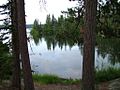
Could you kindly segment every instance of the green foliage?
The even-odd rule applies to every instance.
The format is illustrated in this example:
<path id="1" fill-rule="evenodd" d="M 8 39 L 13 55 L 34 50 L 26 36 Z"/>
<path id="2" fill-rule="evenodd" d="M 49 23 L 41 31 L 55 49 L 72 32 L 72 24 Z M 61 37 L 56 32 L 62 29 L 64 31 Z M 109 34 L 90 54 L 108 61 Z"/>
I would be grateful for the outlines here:
<path id="1" fill-rule="evenodd" d="M 97 41 L 96 39 L 97 43 L 97 46 L 96 46 L 98 49 L 98 54 L 102 56 L 102 57 L 106 57 L 104 56 L 108 55 L 108 58 L 109 62 L 113 64 L 114 65 L 116 63 L 120 63 L 120 45 L 119 47 L 120 43 L 120 38 L 108 38 L 108 39 L 97 37 Z"/>
<path id="2" fill-rule="evenodd" d="M 10 70 L 12 70 L 11 66 L 11 62 L 12 58 L 10 53 L 9 52 L 9 47 L 11 47 L 10 44 L 11 46 L 10 42 L 11 44 L 10 38 L 8 34 L 12 33 L 10 32 L 11 26 L 11 16 L 10 18 L 11 10 L 11 0 L 8 0 L 5 5 L 0 6 L 0 15 L 4 15 L 6 17 L 1 18 L 0 21 L 2 24 L 0 28 L 0 83 L 2 80 L 9 79 L 12 71 Z M 6 40 L 4 44 L 3 41 L 5 40 Z"/>
<path id="3" fill-rule="evenodd" d="M 45 74 L 43 75 L 37 74 L 33 74 L 33 79 L 34 81 L 39 83 L 42 84 L 67 84 L 65 85 L 71 84 L 75 84 L 80 83 L 80 80 L 75 79 L 77 80 L 69 79 L 64 79 L 57 77 L 59 76 Z"/>
<path id="4" fill-rule="evenodd" d="M 9 79 L 11 74 L 11 69 L 12 71 L 11 66 L 11 59 L 12 59 L 10 54 L 9 53 L 9 49 L 5 43 L 4 45 L 1 41 L 0 43 L 0 54 L 1 52 L 0 57 L 0 81 L 4 80 L 5 79 Z"/>
<path id="5" fill-rule="evenodd" d="M 105 1 L 101 0 L 104 2 L 100 3 L 102 2 L 99 2 L 99 8 L 97 16 L 98 22 L 97 27 L 98 25 L 98 31 L 99 35 L 104 35 L 106 37 L 120 37 L 120 24 L 119 26 L 120 22 L 120 18 L 119 20 L 120 16 L 120 1 L 118 0 L 103 0 Z"/>
<path id="6" fill-rule="evenodd" d="M 95 78 L 97 83 L 100 82 L 108 81 L 118 78 L 120 78 L 120 68 L 109 67 L 105 69 L 103 69 L 96 71 L 96 77 Z"/>
<path id="7" fill-rule="evenodd" d="M 100 36 L 108 38 L 113 37 L 120 37 L 120 18 L 119 20 L 120 16 L 120 0 L 98 0 L 97 11 L 97 25 L 96 34 Z M 73 8 L 69 8 L 68 11 L 64 11 L 62 12 L 66 14 L 66 12 L 68 16 L 75 16 L 73 17 L 78 19 L 78 23 L 81 25 L 85 24 L 84 23 L 83 21 L 84 15 L 84 2 L 85 1 L 81 0 L 78 2 L 78 6 L 77 6 Z"/>
<path id="8" fill-rule="evenodd" d="M 52 84 L 60 82 L 60 80 L 57 76 L 51 75 L 43 75 L 33 74 L 33 80 L 42 84 Z"/>
<path id="9" fill-rule="evenodd" d="M 47 41 L 48 49 L 51 49 L 51 46 L 55 47 L 57 45 L 62 48 L 63 45 L 70 45 L 70 47 L 71 47 L 76 44 L 81 44 L 79 43 L 83 42 L 81 36 L 82 38 L 81 32 L 80 34 L 80 30 L 84 25 L 84 4 L 82 0 L 78 2 L 79 7 L 77 6 L 73 8 L 68 8 L 68 10 L 66 11 L 62 11 L 62 12 L 65 16 L 62 15 L 56 19 L 53 14 L 52 17 L 49 15 L 47 15 L 46 22 L 43 26 L 42 29 L 43 30 L 37 30 L 38 25 L 35 25 L 35 21 L 34 23 L 34 27 L 31 34 L 33 35 L 33 39 L 37 42 L 44 36 L 46 43 Z M 111 37 L 120 37 L 120 24 L 119 26 L 120 20 L 117 18 L 120 18 L 120 1 L 116 0 L 108 0 L 102 1 L 104 0 L 100 0 L 98 1 L 97 16 L 97 27 L 96 32 L 97 36 L 106 38 Z M 41 33 L 39 36 L 38 32 L 42 32 Z"/>
<path id="10" fill-rule="evenodd" d="M 59 78 L 58 76 L 45 74 L 41 75 L 42 74 L 33 74 L 33 80 L 38 83 L 43 84 L 62 84 L 66 85 L 73 84 L 78 84 L 82 81 L 79 79 L 67 79 Z M 117 68 L 113 67 L 109 67 L 107 68 L 103 68 L 100 70 L 96 70 L 95 73 L 95 79 L 96 83 L 98 83 L 112 80 L 118 78 L 120 78 L 120 68 L 119 67 Z"/>
<path id="11" fill-rule="evenodd" d="M 71 48 L 74 44 L 79 44 L 77 43 L 81 41 L 80 32 L 80 31 L 77 25 L 78 24 L 75 18 L 74 17 L 73 13 L 71 17 L 70 15 L 68 18 L 65 18 L 62 14 L 60 17 L 59 16 L 57 20 L 54 16 L 53 14 L 52 17 L 49 15 L 47 15 L 46 22 L 45 24 L 40 26 L 38 23 L 38 19 L 37 21 L 36 19 L 33 25 L 33 27 L 30 33 L 32 34 L 30 35 L 32 35 L 35 42 L 37 44 L 42 37 L 44 37 L 45 41 L 47 42 L 48 48 L 49 49 L 51 49 L 52 46 L 53 48 L 54 49 L 56 45 L 57 45 L 62 48 L 63 45 L 70 45 Z"/>
<path id="12" fill-rule="evenodd" d="M 36 44 L 38 44 L 40 37 L 42 37 L 42 28 L 41 24 L 39 24 L 38 20 L 35 19 L 32 29 L 30 32 L 30 33 L 32 36 Z"/>

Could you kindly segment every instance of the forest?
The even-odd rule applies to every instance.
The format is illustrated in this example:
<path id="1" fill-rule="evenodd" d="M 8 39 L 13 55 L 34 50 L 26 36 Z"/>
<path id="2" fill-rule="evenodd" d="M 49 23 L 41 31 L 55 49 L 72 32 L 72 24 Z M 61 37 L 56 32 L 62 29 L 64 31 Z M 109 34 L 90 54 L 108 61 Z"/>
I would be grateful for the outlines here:
<path id="1" fill-rule="evenodd" d="M 30 32 L 36 45 L 39 43 L 42 38 L 44 38 L 47 44 L 48 49 L 55 49 L 55 48 L 57 45 L 62 49 L 63 46 L 65 46 L 69 45 L 69 47 L 72 47 L 77 44 L 78 46 L 82 47 L 83 45 L 83 39 L 84 29 L 83 25 L 84 25 L 83 17 L 84 13 L 83 4 L 80 3 L 82 2 L 78 2 L 80 7 L 78 7 L 68 8 L 68 11 L 61 11 L 63 15 L 62 15 L 56 19 L 54 16 L 55 15 L 47 15 L 45 24 L 41 24 L 37 19 L 34 21 L 32 29 Z M 98 2 L 97 15 L 96 13 L 97 21 L 97 27 L 95 31 L 96 35 L 96 46 L 98 49 L 99 54 L 101 54 L 104 58 L 105 56 L 105 55 L 109 54 L 111 55 L 110 60 L 114 65 L 116 63 L 114 62 L 119 62 L 120 59 L 119 54 L 120 49 L 119 45 L 120 41 L 120 24 L 119 26 L 120 20 L 118 19 L 120 16 L 120 10 L 119 12 L 120 6 L 120 2 L 117 2 L 117 0 L 111 1 L 107 0 L 109 1 L 103 2 Z"/>
<path id="2" fill-rule="evenodd" d="M 96 90 L 95 84 L 98 82 L 104 81 L 108 81 L 113 79 L 120 78 L 120 73 L 119 75 L 120 69 L 118 64 L 117 70 L 113 68 L 109 67 L 107 72 L 105 69 L 102 73 L 102 70 L 97 72 L 94 67 L 95 61 L 94 62 L 95 56 L 95 48 L 99 49 L 98 50 L 98 54 L 102 56 L 103 58 L 108 55 L 109 55 L 109 62 L 114 66 L 117 62 L 119 65 L 120 61 L 120 45 L 119 47 L 120 41 L 120 1 L 118 0 L 82 0 L 77 0 L 78 2 L 78 6 L 66 9 L 68 10 L 66 11 L 61 11 L 61 15 L 57 18 L 56 19 L 54 15 L 47 15 L 45 24 L 41 24 L 38 19 L 35 19 L 35 20 L 32 26 L 30 33 L 36 45 L 38 45 L 43 38 L 46 41 L 48 50 L 55 49 L 57 45 L 63 50 L 63 46 L 67 46 L 67 45 L 71 48 L 75 45 L 77 45 L 83 49 L 83 69 L 82 80 L 78 81 L 78 80 L 75 81 L 75 85 L 77 81 L 77 85 L 82 89 L 80 90 Z M 0 6 L 0 16 L 5 16 L 4 18 L 0 19 L 0 23 L 1 21 L 2 25 L 0 25 L 0 58 L 0 90 L 23 90 L 23 86 L 24 86 L 24 90 L 42 90 L 42 88 L 38 87 L 41 89 L 36 89 L 35 81 L 38 81 L 39 84 L 39 78 L 41 82 L 44 78 L 46 82 L 48 80 L 52 80 L 52 78 L 55 85 L 58 83 L 53 80 L 57 80 L 59 84 L 60 83 L 64 84 L 73 82 L 74 84 L 74 80 L 72 81 L 61 79 L 64 81 L 59 80 L 55 75 L 55 77 L 51 76 L 48 78 L 46 74 L 45 77 L 41 76 L 33 75 L 32 72 L 31 68 L 27 42 L 30 40 L 27 36 L 26 30 L 28 26 L 30 25 L 26 26 L 24 0 L 9 0 L 6 2 L 7 3 Z M 7 87 L 5 82 L 6 82 L 10 83 Z M 69 0 L 71 3 L 76 0 Z M 52 82 L 48 84 L 53 84 Z M 23 82 L 25 84 L 22 86 Z M 69 90 L 73 90 L 71 89 L 66 89 Z M 105 70 L 105 74 L 103 74 L 104 72 Z M 108 75 L 110 76 L 108 79 Z M 21 67 L 22 64 L 22 69 Z M 110 73 L 113 72 L 112 74 Z"/>

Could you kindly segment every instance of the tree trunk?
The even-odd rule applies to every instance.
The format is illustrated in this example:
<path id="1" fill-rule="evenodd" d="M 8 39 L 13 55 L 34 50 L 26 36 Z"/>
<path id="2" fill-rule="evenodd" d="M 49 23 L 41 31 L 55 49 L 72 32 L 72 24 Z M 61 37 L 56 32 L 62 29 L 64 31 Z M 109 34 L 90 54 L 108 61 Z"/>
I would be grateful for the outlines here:
<path id="1" fill-rule="evenodd" d="M 95 37 L 96 21 L 96 14 L 97 4 L 97 0 L 84 0 L 85 2 L 85 25 L 84 30 L 85 28 L 84 35 L 84 48 L 83 63 L 83 74 L 82 78 L 83 82 L 82 80 L 83 85 L 82 90 L 93 90 L 95 89 L 94 85 L 95 79 L 94 67 L 95 51 Z"/>
<path id="2" fill-rule="evenodd" d="M 34 84 L 33 83 L 31 70 L 29 57 L 28 50 L 27 40 L 26 29 L 25 15 L 24 0 L 16 0 L 17 2 L 17 8 L 18 20 L 18 24 L 19 38 L 20 51 L 20 55 L 21 57 L 23 70 L 24 84 L 24 90 L 34 90 Z"/>
<path id="3" fill-rule="evenodd" d="M 20 68 L 19 51 L 19 41 L 18 37 L 19 39 L 18 35 L 17 22 L 17 12 L 16 8 L 17 10 L 16 4 L 16 0 L 12 0 L 11 11 L 12 26 L 13 27 L 12 30 L 12 43 L 13 57 L 13 70 L 12 81 L 12 85 L 13 89 L 11 90 L 21 90 L 21 84 L 20 71 L 21 71 Z"/>

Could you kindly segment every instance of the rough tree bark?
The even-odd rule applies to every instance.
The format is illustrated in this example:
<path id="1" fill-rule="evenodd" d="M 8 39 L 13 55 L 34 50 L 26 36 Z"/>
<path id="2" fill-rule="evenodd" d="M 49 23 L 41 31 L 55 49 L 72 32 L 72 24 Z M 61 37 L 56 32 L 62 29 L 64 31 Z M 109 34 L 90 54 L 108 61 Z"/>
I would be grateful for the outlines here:
<path id="1" fill-rule="evenodd" d="M 32 76 L 31 70 L 29 57 L 28 50 L 27 40 L 26 29 L 25 15 L 24 0 L 16 0 L 17 2 L 17 9 L 18 23 L 19 38 L 20 52 L 20 54 L 22 62 L 23 71 L 24 83 L 24 90 L 34 90 L 34 86 Z"/>
<path id="2" fill-rule="evenodd" d="M 95 78 L 94 67 L 95 51 L 95 37 L 96 21 L 96 14 L 97 4 L 97 0 L 84 0 L 85 2 L 84 1 L 85 5 L 85 24 L 84 31 L 85 29 L 84 34 L 84 48 L 83 63 L 83 70 L 82 81 L 83 85 L 82 90 L 95 90 L 94 83 L 95 79 L 93 78 Z"/>
<path id="3" fill-rule="evenodd" d="M 20 68 L 19 51 L 19 39 L 18 34 L 17 23 L 18 25 L 17 20 L 17 13 L 16 0 L 12 0 L 11 8 L 11 12 L 12 26 L 12 43 L 13 57 L 13 68 L 12 83 L 12 88 L 13 86 L 12 90 L 21 90 L 21 84 L 20 71 L 21 71 Z"/>

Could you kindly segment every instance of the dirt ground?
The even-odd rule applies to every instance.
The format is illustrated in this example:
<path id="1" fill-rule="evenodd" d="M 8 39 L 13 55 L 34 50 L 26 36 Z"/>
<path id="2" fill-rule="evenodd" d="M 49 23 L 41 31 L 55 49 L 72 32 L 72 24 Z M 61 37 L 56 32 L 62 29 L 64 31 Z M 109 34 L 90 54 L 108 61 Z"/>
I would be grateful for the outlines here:
<path id="1" fill-rule="evenodd" d="M 76 85 L 65 85 L 55 84 L 43 85 L 35 84 L 35 90 L 80 90 L 81 86 L 80 84 Z M 96 90 L 120 90 L 120 78 L 118 79 L 117 79 L 110 81 L 101 83 L 97 85 L 96 86 Z M 4 85 L 5 86 L 0 85 L 0 90 L 11 90 L 11 89 L 7 84 L 6 86 Z"/>
<path id="2" fill-rule="evenodd" d="M 38 86 L 34 89 L 37 90 L 81 90 L 81 86 L 79 85 L 41 85 L 43 86 Z M 110 90 L 108 88 L 108 84 L 106 83 L 103 84 L 96 87 L 96 90 Z"/>
<path id="3" fill-rule="evenodd" d="M 81 89 L 81 86 L 80 85 L 60 85 L 60 84 L 55 85 L 55 84 L 49 84 L 49 85 L 39 85 L 39 84 L 35 84 L 35 90 L 80 90 Z M 99 89 L 96 89 L 96 90 L 109 90 L 109 89 L 107 89 L 108 88 L 106 84 L 102 84 L 103 85 L 97 86 L 97 87 L 100 87 Z M 13 90 L 10 87 L 7 86 L 4 86 L 2 87 L 1 85 L 0 90 Z M 102 86 L 102 87 L 101 87 Z"/>

